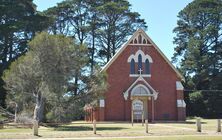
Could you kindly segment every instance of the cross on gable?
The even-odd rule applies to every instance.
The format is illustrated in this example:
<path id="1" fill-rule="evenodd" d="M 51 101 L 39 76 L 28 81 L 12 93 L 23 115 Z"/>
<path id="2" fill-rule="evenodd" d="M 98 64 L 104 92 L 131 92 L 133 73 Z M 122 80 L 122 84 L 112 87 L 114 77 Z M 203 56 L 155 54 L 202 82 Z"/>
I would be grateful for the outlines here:
<path id="1" fill-rule="evenodd" d="M 141 68 L 137 71 L 139 71 L 139 75 L 141 76 L 143 70 Z"/>

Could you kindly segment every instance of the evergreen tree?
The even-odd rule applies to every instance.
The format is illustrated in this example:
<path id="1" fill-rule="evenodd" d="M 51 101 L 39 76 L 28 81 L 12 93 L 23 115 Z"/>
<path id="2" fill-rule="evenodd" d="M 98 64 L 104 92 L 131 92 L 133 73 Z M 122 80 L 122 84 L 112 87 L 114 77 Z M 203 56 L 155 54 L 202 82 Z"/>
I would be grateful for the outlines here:
<path id="1" fill-rule="evenodd" d="M 222 63 L 222 1 L 216 0 L 195 0 L 187 5 L 183 10 L 179 12 L 177 26 L 174 30 L 174 33 L 176 33 L 176 37 L 174 38 L 174 42 L 177 46 L 176 45 L 174 56 L 173 58 L 174 62 L 179 62 L 179 67 L 184 74 L 187 82 L 187 86 L 198 90 L 203 89 L 222 89 L 222 69 L 221 71 Z"/>
<path id="2" fill-rule="evenodd" d="M 49 22 L 47 22 L 48 18 L 42 15 L 36 11 L 36 6 L 33 2 L 33 0 L 0 0 L 0 39 L 0 76 L 2 76 L 3 71 L 8 68 L 8 67 L 11 63 L 12 62 L 22 55 L 27 51 L 27 43 L 34 35 L 36 31 L 40 31 L 45 28 L 46 28 Z M 6 93 L 3 87 L 4 83 L 1 78 L 0 80 L 0 94 L 1 92 L 0 100 L 0 104 L 1 106 L 5 106 L 5 97 Z"/>
<path id="3" fill-rule="evenodd" d="M 101 26 L 98 38 L 99 42 L 100 52 L 101 60 L 106 60 L 106 62 L 108 62 L 112 56 L 116 53 L 116 51 L 126 40 L 128 36 L 133 34 L 138 28 L 142 28 L 146 29 L 146 22 L 142 19 L 140 18 L 140 14 L 136 12 L 132 12 L 130 9 L 131 5 L 130 4 L 127 0 L 117 0 L 119 1 L 113 0 L 102 0 L 103 4 L 97 8 L 99 12 L 99 17 L 102 22 L 102 26 Z"/>
<path id="4" fill-rule="evenodd" d="M 213 118 L 221 117 L 221 110 L 217 107 L 221 106 L 222 94 L 221 90 L 222 88 L 222 35 L 222 0 L 195 0 L 187 5 L 183 10 L 179 12 L 177 26 L 174 30 L 174 33 L 176 33 L 176 37 L 174 38 L 174 42 L 176 45 L 175 52 L 173 57 L 173 61 L 179 63 L 179 69 L 183 74 L 185 78 L 185 89 L 189 91 L 185 91 L 185 100 L 187 104 L 187 115 L 204 117 Z M 190 93 L 190 89 L 196 92 Z"/>
<path id="5" fill-rule="evenodd" d="M 99 0 L 95 2 L 88 0 L 67 0 L 57 4 L 57 6 L 50 8 L 43 12 L 47 15 L 49 15 L 55 19 L 54 24 L 49 28 L 49 32 L 54 34 L 61 33 L 68 36 L 71 36 L 77 40 L 81 43 L 84 43 L 89 45 L 88 47 L 90 50 L 91 73 L 95 63 L 95 61 L 101 65 L 103 65 L 115 54 L 117 49 L 126 41 L 127 37 L 133 33 L 136 29 L 141 28 L 147 28 L 145 21 L 141 19 L 139 13 L 130 11 L 131 6 L 128 1 L 124 0 L 117 1 L 111 0 Z"/>

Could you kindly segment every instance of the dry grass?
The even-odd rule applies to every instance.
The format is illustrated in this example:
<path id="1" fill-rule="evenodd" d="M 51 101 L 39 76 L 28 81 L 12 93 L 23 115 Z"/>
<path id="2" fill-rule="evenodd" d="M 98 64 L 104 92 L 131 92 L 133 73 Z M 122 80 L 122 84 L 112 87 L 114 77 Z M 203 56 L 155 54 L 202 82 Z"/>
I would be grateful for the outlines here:
<path id="1" fill-rule="evenodd" d="M 41 126 L 39 129 L 39 134 L 41 138 L 61 138 L 84 137 L 117 137 L 140 136 L 149 136 L 154 139 L 174 139 L 176 138 L 180 140 L 185 140 L 189 138 L 194 137 L 194 139 L 198 139 L 202 137 L 205 139 L 211 138 L 217 140 L 217 138 L 222 139 L 222 133 L 216 133 L 216 120 L 203 120 L 202 129 L 203 129 L 202 133 L 196 132 L 195 120 L 189 120 L 185 123 L 149 123 L 149 132 L 147 135 L 145 132 L 145 127 L 140 124 L 142 123 L 137 123 L 133 126 L 129 123 L 113 123 L 115 122 L 103 123 L 97 124 L 97 133 L 98 134 L 94 135 L 92 129 L 92 124 L 79 121 L 64 125 L 60 125 L 56 127 L 45 127 Z M 0 130 L 0 139 L 11 138 L 39 138 L 32 135 L 32 129 L 26 128 L 5 128 Z M 144 139 L 149 139 L 148 137 Z"/>

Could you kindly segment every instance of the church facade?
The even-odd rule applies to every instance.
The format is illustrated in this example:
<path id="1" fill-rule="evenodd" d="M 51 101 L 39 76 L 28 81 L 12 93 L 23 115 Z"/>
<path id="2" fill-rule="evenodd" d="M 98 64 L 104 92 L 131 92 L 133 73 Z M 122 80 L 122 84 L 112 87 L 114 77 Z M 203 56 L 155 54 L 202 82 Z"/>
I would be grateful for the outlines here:
<path id="1" fill-rule="evenodd" d="M 186 105 L 184 101 L 183 88 L 181 82 L 183 79 L 182 75 L 180 74 L 166 57 L 157 46 L 143 30 L 139 28 L 133 35 L 126 44 L 122 46 L 119 50 L 103 68 L 102 71 L 106 71 L 107 75 L 108 89 L 105 94 L 104 98 L 99 100 L 99 106 L 95 108 L 87 109 L 88 114 L 85 119 L 87 120 L 108 121 L 131 121 L 147 119 L 150 121 L 158 121 L 162 120 L 171 121 L 184 121 L 186 117 Z"/>

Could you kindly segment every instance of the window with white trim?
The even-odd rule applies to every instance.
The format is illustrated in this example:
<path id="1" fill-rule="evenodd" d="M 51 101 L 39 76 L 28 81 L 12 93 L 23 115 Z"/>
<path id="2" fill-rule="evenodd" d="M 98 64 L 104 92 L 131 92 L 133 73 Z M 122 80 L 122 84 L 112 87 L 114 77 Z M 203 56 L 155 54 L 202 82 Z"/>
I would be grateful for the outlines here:
<path id="1" fill-rule="evenodd" d="M 130 63 L 130 76 L 136 77 L 140 75 L 140 72 L 142 76 L 148 77 L 152 76 L 149 74 L 151 74 L 150 67 L 151 63 L 153 63 L 152 57 L 147 54 L 143 54 L 145 53 L 141 50 L 138 50 L 135 54 L 131 54 L 128 58 L 128 63 Z M 137 64 L 137 68 L 136 66 Z"/>
<path id="2" fill-rule="evenodd" d="M 139 70 L 142 69 L 142 55 L 140 53 L 138 56 L 138 72 L 139 74 Z"/>
<path id="3" fill-rule="evenodd" d="M 135 74 L 135 63 L 134 59 L 131 59 L 130 66 L 130 74 Z"/>
<path id="4" fill-rule="evenodd" d="M 145 74 L 150 74 L 150 64 L 148 59 L 146 59 L 145 62 Z"/>

